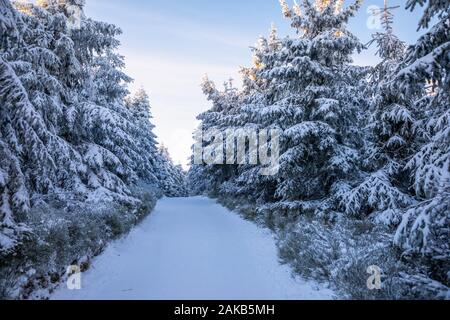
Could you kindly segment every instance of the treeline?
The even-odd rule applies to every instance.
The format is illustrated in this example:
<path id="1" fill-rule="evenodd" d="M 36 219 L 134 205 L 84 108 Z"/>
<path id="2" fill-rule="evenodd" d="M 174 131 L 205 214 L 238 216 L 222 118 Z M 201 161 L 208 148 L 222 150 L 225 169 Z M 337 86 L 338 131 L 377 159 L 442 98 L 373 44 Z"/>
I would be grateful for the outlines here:
<path id="1" fill-rule="evenodd" d="M 124 64 L 123 57 L 118 54 L 120 29 L 114 25 L 89 19 L 83 15 L 84 0 L 39 0 L 37 4 L 0 0 L 0 298 L 27 298 L 38 289 L 57 284 L 69 265 L 77 264 L 86 269 L 90 258 L 101 251 L 107 242 L 129 230 L 133 225 L 150 212 L 156 201 L 161 195 L 175 196 L 187 194 L 182 169 L 173 165 L 165 150 L 159 150 L 153 130 L 148 97 L 143 90 L 130 97 L 126 85 L 132 80 L 123 72 Z"/>
<path id="2" fill-rule="evenodd" d="M 393 27 L 393 13 L 386 7 L 376 14 L 382 19 L 383 31 L 375 33 L 371 45 L 376 45 L 381 62 L 372 68 L 352 64 L 352 55 L 367 49 L 346 27 L 349 20 L 359 10 L 362 0 L 345 7 L 343 1 L 305 0 L 291 8 L 285 1 L 281 0 L 283 15 L 289 19 L 297 37 L 280 38 L 273 27 L 268 38 L 260 38 L 253 52 L 254 66 L 242 69 L 243 87 L 240 91 L 229 84 L 221 91 L 207 78 L 202 88 L 214 107 L 199 116 L 201 132 L 210 129 L 276 129 L 282 131 L 280 160 L 278 173 L 272 176 L 259 175 L 260 165 L 193 165 L 188 175 L 194 194 L 207 193 L 249 218 L 273 229 L 278 236 L 281 258 L 304 276 L 329 282 L 343 297 L 361 299 L 450 298 L 450 75 L 450 0 L 408 0 L 405 7 L 410 11 L 426 5 L 418 28 L 426 31 L 414 45 L 408 46 L 396 36 Z M 382 290 L 368 290 L 367 283 L 369 266 L 378 266 L 382 272 Z"/>

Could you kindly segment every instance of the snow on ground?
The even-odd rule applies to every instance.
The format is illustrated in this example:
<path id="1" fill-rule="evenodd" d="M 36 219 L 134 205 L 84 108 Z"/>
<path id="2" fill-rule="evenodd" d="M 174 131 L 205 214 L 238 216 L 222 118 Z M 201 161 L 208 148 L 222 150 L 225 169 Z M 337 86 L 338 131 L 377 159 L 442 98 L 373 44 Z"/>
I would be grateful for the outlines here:
<path id="1" fill-rule="evenodd" d="M 192 198 L 162 199 L 152 214 L 126 237 L 113 243 L 103 254 L 94 260 L 91 269 L 82 275 L 82 290 L 69 291 L 64 283 L 53 295 L 52 299 L 66 300 L 77 299 L 87 299 L 102 300 L 106 299 L 195 300 L 228 300 L 333 299 L 333 292 L 314 283 L 291 277 L 290 268 L 279 264 L 275 242 L 269 230 L 262 229 L 217 204 L 214 200 L 201 197 Z"/>

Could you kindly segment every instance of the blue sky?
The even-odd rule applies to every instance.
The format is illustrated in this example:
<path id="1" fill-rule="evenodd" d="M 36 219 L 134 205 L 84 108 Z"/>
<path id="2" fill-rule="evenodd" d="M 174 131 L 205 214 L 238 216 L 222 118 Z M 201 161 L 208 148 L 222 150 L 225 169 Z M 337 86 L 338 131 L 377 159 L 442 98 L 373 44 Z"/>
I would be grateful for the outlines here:
<path id="1" fill-rule="evenodd" d="M 141 86 L 150 94 L 156 132 L 160 142 L 167 146 L 175 162 L 185 165 L 190 154 L 191 134 L 197 125 L 196 116 L 210 107 L 200 89 L 201 78 L 205 73 L 220 86 L 227 79 L 231 77 L 239 80 L 238 71 L 239 67 L 249 65 L 251 61 L 251 52 L 249 47 L 256 43 L 259 36 L 267 34 L 272 22 L 276 25 L 281 36 L 294 34 L 287 21 L 282 17 L 278 0 L 109 0 L 87 0 L 85 12 L 87 16 L 118 25 L 124 32 L 120 38 L 122 45 L 119 52 L 125 56 L 128 74 L 135 80 L 131 87 L 132 91 Z M 418 38 L 417 25 L 421 11 L 410 13 L 404 9 L 404 0 L 389 0 L 390 6 L 401 5 L 395 12 L 396 16 L 395 31 L 400 38 L 411 44 Z M 383 0 L 366 0 L 356 17 L 352 19 L 348 28 L 366 44 L 375 30 L 368 27 L 367 22 L 370 17 L 368 10 L 369 6 L 383 6 Z M 373 48 L 354 58 L 356 63 L 369 66 L 377 62 Z"/>

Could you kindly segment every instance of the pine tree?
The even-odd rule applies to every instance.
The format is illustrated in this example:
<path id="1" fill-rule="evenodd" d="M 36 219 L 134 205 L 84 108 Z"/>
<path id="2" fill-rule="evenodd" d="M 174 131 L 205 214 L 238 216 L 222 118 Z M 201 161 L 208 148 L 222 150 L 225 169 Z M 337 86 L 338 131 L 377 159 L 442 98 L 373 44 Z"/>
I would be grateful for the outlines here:
<path id="1" fill-rule="evenodd" d="M 333 199 L 358 173 L 357 165 L 358 159 L 359 135 L 357 127 L 361 100 L 358 90 L 360 80 L 362 76 L 360 68 L 350 66 L 352 53 L 362 49 L 362 45 L 344 26 L 359 6 L 359 2 L 343 10 L 341 1 L 317 1 L 314 5 L 309 1 L 303 1 L 302 7 L 296 5 L 292 11 L 285 2 L 281 1 L 284 14 L 292 23 L 298 34 L 298 38 L 281 40 L 281 49 L 263 56 L 262 61 L 263 68 L 257 74 L 268 84 L 261 102 L 263 107 L 255 110 L 254 118 L 265 126 L 279 128 L 284 131 L 277 188 L 273 198 L 277 204 L 268 209 L 287 208 L 291 210 L 314 207 L 322 214 L 334 208 Z"/>
<path id="2" fill-rule="evenodd" d="M 160 176 L 161 186 L 165 196 L 170 197 L 184 197 L 188 196 L 187 182 L 185 173 L 181 166 L 182 165 L 175 165 L 169 153 L 167 148 L 162 144 L 159 149 L 159 156 L 161 163 L 159 168 L 159 172 Z"/>
<path id="3" fill-rule="evenodd" d="M 206 133 L 210 130 L 214 130 L 221 134 L 220 138 L 225 145 L 226 141 L 225 135 L 227 130 L 232 130 L 238 128 L 243 122 L 238 122 L 241 115 L 240 110 L 240 95 L 237 89 L 232 86 L 232 79 L 224 83 L 224 91 L 218 90 L 213 82 L 206 75 L 202 84 L 203 92 L 212 104 L 211 109 L 201 114 L 196 118 L 201 122 L 196 139 L 202 138 L 202 134 Z M 193 164 L 190 174 L 190 178 L 198 182 L 197 193 L 204 192 L 211 194 L 216 194 L 222 190 L 222 185 L 237 175 L 237 166 L 230 163 L 226 164 L 226 160 L 227 156 L 224 149 L 221 155 L 223 160 L 221 164 L 211 164 L 203 163 L 203 165 Z M 203 147 L 206 147 L 211 143 L 208 141 L 203 141 Z M 206 156 L 205 152 L 202 156 Z"/>
<path id="4" fill-rule="evenodd" d="M 123 57 L 117 54 L 119 29 L 112 25 L 87 19 L 83 13 L 84 0 L 41 0 L 37 5 L 17 1 L 12 7 L 9 1 L 2 0 L 0 26 L 0 102 L 2 106 L 0 113 L 0 214 L 1 254 L 13 254 L 29 230 L 23 223 L 28 221 L 29 211 L 38 203 L 55 199 L 64 203 L 109 200 L 115 203 L 139 204 L 138 199 L 134 197 L 132 190 L 139 180 L 157 187 L 159 182 L 155 176 L 159 163 L 150 117 L 145 122 L 141 110 L 136 113 L 125 106 L 125 98 L 128 93 L 126 86 L 131 79 L 123 73 Z M 142 95 L 133 102 L 143 108 L 148 107 L 148 99 Z M 73 22 L 79 18 L 79 26 L 74 27 Z"/>
<path id="5" fill-rule="evenodd" d="M 280 169 L 278 174 L 266 177 L 258 174 L 262 165 L 193 165 L 189 173 L 189 180 L 196 192 L 214 196 L 256 219 L 261 216 L 265 224 L 277 232 L 283 253 L 298 267 L 324 270 L 324 274 L 353 291 L 362 294 L 347 278 L 355 276 L 348 271 L 359 269 L 379 257 L 379 264 L 393 272 L 388 285 L 398 291 L 393 295 L 401 296 L 405 287 L 408 297 L 448 298 L 449 247 L 448 242 L 450 193 L 449 114 L 449 1 L 408 0 L 407 7 L 412 9 L 418 4 L 427 6 L 421 25 L 425 29 L 434 19 L 439 21 L 409 49 L 395 34 L 392 26 L 393 15 L 387 3 L 380 13 L 384 30 L 373 35 L 371 43 L 376 45 L 381 62 L 371 69 L 351 65 L 351 55 L 364 47 L 344 26 L 360 5 L 360 1 L 344 9 L 344 1 L 318 0 L 313 4 L 307 0 L 291 9 L 285 0 L 281 0 L 282 11 L 297 32 L 298 37 L 279 39 L 273 27 L 268 38 L 260 38 L 253 50 L 254 66 L 242 69 L 243 89 L 237 90 L 228 85 L 221 91 L 207 78 L 203 85 L 204 93 L 212 103 L 212 109 L 200 115 L 200 132 L 215 127 L 221 132 L 231 129 L 282 129 Z M 333 238 L 317 250 L 316 240 L 321 241 L 335 232 Z M 392 241 L 394 237 L 396 245 L 404 250 L 401 259 Z M 354 232 L 362 226 L 367 229 L 363 235 Z M 334 252 L 338 257 L 339 263 L 334 262 Z M 202 146 L 207 147 L 210 142 L 203 142 Z M 301 234 L 312 231 L 312 236 Z M 305 245 L 311 248 L 304 253 Z M 337 277 L 329 274 L 343 274 Z"/>
<path id="6" fill-rule="evenodd" d="M 204 91 L 213 105 L 212 109 L 199 117 L 202 122 L 201 131 L 215 126 L 222 130 L 249 128 L 254 130 L 279 129 L 285 132 L 282 141 L 282 154 L 279 174 L 275 176 L 262 176 L 258 173 L 262 167 L 251 165 L 228 166 L 214 165 L 193 168 L 196 173 L 204 177 L 202 184 L 211 192 L 246 197 L 248 201 L 261 203 L 274 202 L 276 206 L 269 206 L 269 211 L 286 206 L 292 208 L 314 203 L 316 208 L 322 203 L 321 212 L 334 207 L 331 195 L 336 195 L 346 179 L 352 180 L 357 174 L 358 147 L 361 143 L 357 127 L 362 100 L 359 91 L 363 74 L 361 69 L 350 65 L 352 52 L 363 48 L 358 40 L 344 28 L 346 22 L 358 7 L 359 3 L 342 11 L 342 2 L 316 1 L 315 5 L 305 0 L 303 4 L 305 15 L 297 4 L 292 11 L 285 2 L 281 1 L 284 15 L 292 20 L 292 24 L 300 36 L 296 39 L 279 39 L 273 26 L 268 39 L 262 38 L 254 49 L 254 67 L 242 69 L 244 84 L 243 92 L 227 89 L 220 93 L 208 79 L 203 85 Z"/>
<path id="7" fill-rule="evenodd" d="M 156 136 L 153 132 L 155 126 L 151 123 L 152 115 L 151 115 L 149 98 L 146 92 L 142 89 L 139 89 L 132 98 L 127 100 L 126 103 L 132 114 L 134 119 L 133 121 L 136 125 L 137 130 L 134 134 L 138 139 L 137 146 L 143 158 L 135 169 L 140 179 L 148 184 L 158 184 L 159 182 L 157 176 L 159 170 L 158 165 L 159 165 L 157 157 L 158 153 Z"/>
<path id="8" fill-rule="evenodd" d="M 142 89 L 133 97 L 128 97 L 128 84 L 131 80 L 124 72 L 124 59 L 118 53 L 120 29 L 114 25 L 89 19 L 83 14 L 84 0 L 38 0 L 35 4 L 23 1 L 11 3 L 7 0 L 0 1 L 0 298 L 21 297 L 21 286 L 26 284 L 27 288 L 39 288 L 71 263 L 89 258 L 104 246 L 105 242 L 126 231 L 152 208 L 164 187 L 168 196 L 183 196 L 187 194 L 184 172 L 180 166 L 175 166 L 166 153 L 158 150 L 151 120 L 150 106 L 147 94 Z"/>
<path id="9" fill-rule="evenodd" d="M 14 252 L 25 226 L 16 223 L 26 221 L 31 205 L 31 197 L 36 193 L 45 193 L 57 188 L 57 179 L 69 170 L 76 170 L 76 165 L 70 166 L 70 158 L 77 159 L 77 155 L 73 148 L 57 135 L 56 124 L 61 110 L 57 104 L 62 94 L 62 86 L 55 76 L 58 63 L 51 67 L 52 62 L 59 62 L 57 55 L 49 46 L 44 36 L 44 29 L 42 24 L 28 15 L 20 14 L 10 6 L 8 1 L 2 9 L 10 19 L 5 30 L 2 26 L 0 38 L 6 46 L 0 49 L 1 80 L 2 84 L 0 93 L 2 108 L 0 115 L 0 140 L 2 159 L 1 171 L 2 181 L 0 189 L 1 193 L 2 241 L 0 251 L 7 254 Z M 34 7 L 22 4 L 18 9 L 31 14 Z M 48 22 L 55 30 L 55 34 L 59 31 L 54 19 Z M 36 9 L 35 14 L 46 15 L 41 11 Z"/>
<path id="10" fill-rule="evenodd" d="M 279 39 L 276 27 L 272 24 L 267 37 L 260 37 L 256 45 L 252 48 L 253 54 L 253 66 L 248 68 L 242 68 L 241 73 L 243 80 L 243 87 L 239 95 L 239 108 L 236 108 L 238 114 L 235 118 L 234 125 L 236 129 L 243 129 L 247 128 L 253 131 L 257 130 L 258 132 L 265 131 L 269 129 L 280 129 L 279 125 L 272 121 L 278 116 L 286 116 L 283 112 L 283 108 L 271 107 L 267 107 L 267 92 L 270 88 L 270 81 L 259 75 L 265 70 L 271 70 L 278 63 L 277 54 L 283 49 L 281 40 Z M 259 205 L 263 205 L 273 200 L 277 185 L 277 177 L 272 175 L 261 175 L 261 164 L 255 165 L 248 164 L 246 165 L 240 165 L 235 168 L 233 178 L 224 185 L 221 189 L 221 193 L 232 198 L 244 199 L 245 202 L 255 203 Z"/>
<path id="11" fill-rule="evenodd" d="M 39 137 L 47 135 L 42 120 L 33 108 L 28 100 L 27 95 L 9 64 L 0 57 L 0 103 L 1 107 L 0 117 L 7 121 L 1 121 L 0 140 L 0 256 L 11 254 L 20 245 L 27 230 L 26 226 L 20 223 L 24 219 L 30 208 L 30 202 L 25 175 L 22 169 L 20 156 L 15 152 L 19 151 L 30 154 L 48 156 L 42 144 L 28 144 L 24 146 L 19 145 L 25 137 L 30 141 L 40 141 Z M 10 114 L 4 111 L 9 110 L 15 110 L 15 114 L 22 117 L 20 125 L 28 130 L 28 134 L 23 134 L 18 127 L 19 123 L 10 123 Z"/>
<path id="12" fill-rule="evenodd" d="M 12 8 L 9 0 L 0 0 L 0 25 L 2 37 L 2 47 L 6 47 L 5 46 L 9 37 L 13 36 L 17 36 L 18 32 L 17 28 L 18 18 L 16 14 Z M 6 31 L 9 31 L 7 35 Z"/>
<path id="13" fill-rule="evenodd" d="M 393 15 L 391 9 L 385 0 L 385 8 L 374 14 L 380 15 L 384 31 L 375 33 L 370 44 L 375 43 L 378 49 L 377 53 L 382 61 L 372 69 L 366 92 L 371 98 L 369 106 L 370 115 L 367 119 L 367 135 L 362 166 L 365 172 L 362 182 L 342 196 L 342 203 L 347 213 L 353 216 L 364 217 L 371 215 L 373 219 L 389 225 L 397 225 L 401 217 L 401 209 L 413 203 L 412 197 L 407 193 L 409 180 L 401 177 L 407 176 L 403 169 L 408 158 L 412 155 L 415 145 L 415 119 L 416 115 L 412 97 L 401 95 L 391 83 L 396 71 L 404 58 L 406 46 L 393 32 Z"/>
<path id="14" fill-rule="evenodd" d="M 417 124 L 423 134 L 424 143 L 418 151 L 407 164 L 407 169 L 412 171 L 413 188 L 419 203 L 408 209 L 397 232 L 395 242 L 411 255 L 418 254 L 428 260 L 428 277 L 450 286 L 448 271 L 450 267 L 450 246 L 448 241 L 450 222 L 450 98 L 450 64 L 448 54 L 450 50 L 450 1 L 429 1 L 409 0 L 406 7 L 412 10 L 418 5 L 427 4 L 423 17 L 420 22 L 420 28 L 429 30 L 414 45 L 408 49 L 406 60 L 406 66 L 399 71 L 396 79 L 401 91 L 411 95 L 426 90 L 427 94 L 416 102 L 417 108 L 424 110 L 423 117 Z M 429 289 L 433 287 L 433 281 L 427 279 L 426 283 Z M 435 25 L 428 29 L 430 22 L 433 18 L 437 20 Z"/>
<path id="15" fill-rule="evenodd" d="M 90 19 L 83 19 L 80 28 L 71 30 L 71 35 L 74 40 L 78 60 L 82 62 L 82 68 L 84 72 L 81 76 L 81 87 L 77 90 L 82 92 L 82 96 L 70 109 L 70 121 L 68 125 L 72 133 L 71 140 L 75 141 L 88 167 L 87 174 L 87 187 L 96 189 L 100 188 L 111 196 L 122 195 L 131 195 L 128 187 L 136 182 L 138 178 L 134 170 L 141 159 L 139 150 L 137 150 L 133 133 L 136 129 L 132 121 L 131 112 L 124 106 L 124 100 L 128 93 L 125 85 L 132 80 L 122 72 L 124 66 L 123 59 L 116 51 L 119 43 L 116 37 L 122 32 L 116 27 L 106 23 L 94 21 Z M 70 1 L 64 5 L 71 5 Z M 69 11 L 65 8 L 63 12 Z M 122 199 L 128 201 L 127 197 Z"/>

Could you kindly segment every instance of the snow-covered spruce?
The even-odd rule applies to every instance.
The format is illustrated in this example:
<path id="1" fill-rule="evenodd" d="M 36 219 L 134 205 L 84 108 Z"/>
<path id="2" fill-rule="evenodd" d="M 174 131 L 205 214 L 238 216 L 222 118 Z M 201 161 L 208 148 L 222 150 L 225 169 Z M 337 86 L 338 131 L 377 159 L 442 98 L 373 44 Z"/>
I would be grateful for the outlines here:
<path id="1" fill-rule="evenodd" d="M 119 44 L 117 37 L 121 31 L 113 25 L 88 19 L 83 12 L 84 0 L 42 0 L 35 3 L 0 1 L 0 259 L 0 297 L 26 297 L 40 286 L 55 282 L 71 262 L 85 262 L 101 250 L 108 241 L 126 231 L 151 210 L 173 172 L 167 169 L 164 176 L 157 176 L 162 168 L 173 168 L 159 153 L 151 121 L 148 99 L 144 92 L 140 92 L 133 98 L 128 98 L 127 83 L 132 80 L 123 72 L 123 59 L 117 52 Z M 75 27 L 73 22 L 81 17 L 80 25 Z M 182 173 L 177 172 L 176 180 Z"/>
<path id="2" fill-rule="evenodd" d="M 187 184 L 186 175 L 184 170 L 181 165 L 175 165 L 169 153 L 167 148 L 163 145 L 161 145 L 158 151 L 159 161 L 159 167 L 158 165 L 159 172 L 158 176 L 159 176 L 161 188 L 165 196 L 170 197 L 187 197 L 189 193 Z"/>
<path id="3" fill-rule="evenodd" d="M 258 165 L 193 165 L 189 173 L 189 183 L 194 194 L 204 193 L 217 198 L 224 204 L 271 228 L 277 233 L 282 257 L 301 274 L 329 281 L 345 296 L 353 298 L 445 298 L 449 291 L 449 212 L 449 168 L 450 162 L 449 119 L 449 1 L 433 1 L 409 0 L 405 6 L 410 9 L 425 5 L 426 9 L 420 24 L 422 28 L 428 28 L 432 21 L 438 22 L 410 48 L 396 36 L 392 27 L 393 15 L 388 6 L 379 11 L 385 30 L 374 34 L 372 44 L 376 44 L 381 63 L 372 68 L 354 66 L 351 62 L 352 53 L 365 48 L 344 26 L 360 5 L 360 0 L 345 8 L 340 0 L 305 0 L 291 8 L 287 1 L 280 0 L 283 15 L 290 20 L 298 37 L 279 38 L 273 26 L 267 38 L 261 38 L 253 49 L 253 66 L 242 69 L 243 87 L 240 91 L 227 84 L 221 92 L 209 79 L 204 81 L 203 90 L 213 105 L 209 111 L 199 116 L 200 130 L 215 127 L 223 130 L 241 128 L 276 128 L 282 130 L 280 172 L 273 176 L 260 176 Z M 365 290 L 366 267 L 375 263 L 385 272 L 384 291 L 376 293 Z"/>
<path id="4" fill-rule="evenodd" d="M 450 284 L 450 245 L 449 241 L 450 231 L 450 72 L 450 0 L 437 1 L 429 0 L 419 27 L 429 30 L 408 50 L 404 66 L 397 74 L 395 83 L 399 84 L 399 90 L 413 95 L 425 90 L 425 94 L 415 103 L 417 109 L 423 110 L 422 116 L 415 125 L 422 136 L 420 147 L 405 166 L 412 174 L 412 186 L 418 203 L 408 209 L 404 215 L 395 237 L 395 243 L 404 249 L 412 265 L 421 270 L 417 277 L 406 277 L 417 292 L 437 293 L 442 297 L 450 298 Z M 423 1 L 409 0 L 406 7 L 412 10 Z M 437 19 L 436 24 L 429 29 L 431 19 Z M 425 261 L 423 266 L 414 262 L 418 259 Z"/>
<path id="5" fill-rule="evenodd" d="M 409 183 L 408 174 L 404 165 L 417 147 L 415 124 L 418 115 L 413 105 L 414 100 L 420 97 L 420 92 L 415 95 L 400 95 L 396 86 L 392 86 L 392 79 L 403 60 L 405 54 L 406 46 L 395 34 L 392 26 L 393 22 L 393 14 L 386 4 L 384 9 L 377 13 L 381 16 L 384 31 L 375 33 L 370 44 L 375 44 L 378 50 L 377 54 L 381 58 L 381 62 L 370 70 L 368 81 L 364 90 L 368 103 L 368 110 L 365 112 L 361 128 L 365 129 L 364 144 L 361 154 L 361 176 L 358 183 L 340 196 L 340 201 L 347 214 L 361 217 L 366 216 L 378 222 L 382 222 L 390 226 L 399 224 L 401 210 L 414 203 L 413 199 L 407 192 Z"/>

